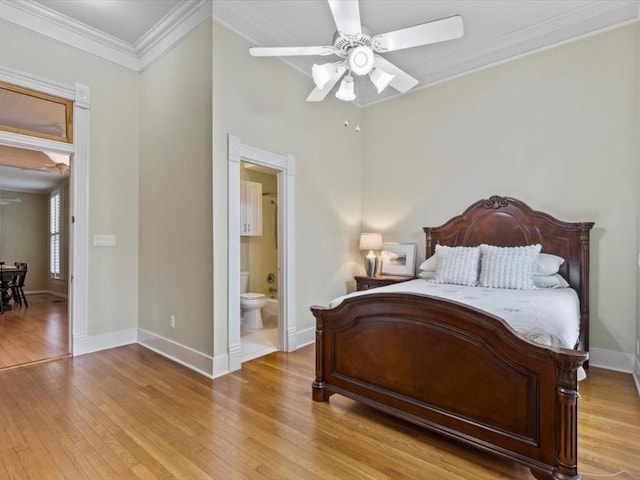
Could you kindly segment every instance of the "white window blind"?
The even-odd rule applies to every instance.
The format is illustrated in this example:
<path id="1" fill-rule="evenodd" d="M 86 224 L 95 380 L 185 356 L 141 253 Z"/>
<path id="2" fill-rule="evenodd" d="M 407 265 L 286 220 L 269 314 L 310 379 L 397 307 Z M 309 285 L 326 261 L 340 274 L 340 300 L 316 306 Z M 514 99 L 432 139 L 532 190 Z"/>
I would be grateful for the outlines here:
<path id="1" fill-rule="evenodd" d="M 51 193 L 50 198 L 50 272 L 51 278 L 57 279 L 61 278 L 60 266 L 61 246 L 61 241 L 60 237 L 61 233 L 61 202 L 60 191 L 56 190 Z"/>

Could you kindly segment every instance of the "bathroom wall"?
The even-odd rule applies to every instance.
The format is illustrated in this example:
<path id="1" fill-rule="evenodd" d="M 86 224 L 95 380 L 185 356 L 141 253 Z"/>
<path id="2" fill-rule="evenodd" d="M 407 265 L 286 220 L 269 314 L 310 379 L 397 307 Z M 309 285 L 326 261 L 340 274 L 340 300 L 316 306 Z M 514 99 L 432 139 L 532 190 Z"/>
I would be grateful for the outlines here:
<path id="1" fill-rule="evenodd" d="M 246 168 L 247 163 L 242 162 L 241 179 L 247 181 L 262 183 L 262 210 L 263 232 L 262 236 L 241 236 L 241 271 L 249 271 L 249 292 L 264 293 L 270 297 L 277 296 L 277 292 L 269 292 L 269 288 L 277 289 L 278 282 L 277 255 L 277 197 L 277 175 L 252 168 Z M 275 274 L 274 283 L 267 283 L 267 276 L 271 273 Z M 270 193 L 275 195 L 265 195 Z"/>

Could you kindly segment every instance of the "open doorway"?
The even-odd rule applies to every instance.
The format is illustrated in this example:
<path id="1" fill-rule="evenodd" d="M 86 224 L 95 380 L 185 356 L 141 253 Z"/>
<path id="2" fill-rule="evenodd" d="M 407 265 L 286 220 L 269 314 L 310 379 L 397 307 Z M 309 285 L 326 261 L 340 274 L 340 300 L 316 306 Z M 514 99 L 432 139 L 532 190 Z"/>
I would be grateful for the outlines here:
<path id="1" fill-rule="evenodd" d="M 12 287 L 6 290 L 1 306 L 0 323 L 0 370 L 68 356 L 71 352 L 68 298 L 69 286 L 69 192 L 70 156 L 9 146 L 0 144 L 0 260 L 1 280 Z"/>
<path id="2" fill-rule="evenodd" d="M 277 258 L 276 271 L 259 270 L 253 283 L 248 283 L 248 288 L 261 289 L 265 292 L 252 292 L 269 296 L 273 294 L 277 311 L 277 338 L 273 350 L 292 351 L 297 347 L 295 340 L 296 330 L 295 313 L 295 235 L 295 158 L 291 155 L 281 155 L 244 144 L 238 137 L 229 135 L 228 162 L 228 292 L 227 301 L 228 323 L 228 371 L 240 370 L 242 362 L 249 359 L 250 355 L 243 355 L 242 328 L 242 317 L 247 315 L 241 313 L 241 291 L 243 266 L 242 253 L 242 232 L 247 230 L 247 222 L 242 220 L 242 181 L 248 181 L 249 174 L 245 173 L 247 178 L 243 179 L 242 164 L 249 165 L 256 180 L 259 174 L 265 181 L 266 191 L 252 191 L 257 203 L 267 202 L 267 214 L 276 224 L 274 231 L 266 236 L 260 235 L 266 243 L 277 242 L 276 254 Z M 273 268 L 273 263 L 267 263 L 266 269 Z M 269 315 L 264 305 L 262 314 Z"/>
<path id="3" fill-rule="evenodd" d="M 34 151 L 65 155 L 72 160 L 68 186 L 68 202 L 69 208 L 67 218 L 69 222 L 68 241 L 69 254 L 66 263 L 68 267 L 68 295 L 67 306 L 68 350 L 73 355 L 78 355 L 92 350 L 88 333 L 88 251 L 89 243 L 88 220 L 88 169 L 89 147 L 90 103 L 90 89 L 84 84 L 65 85 L 0 66 L 0 90 L 12 97 L 16 92 L 26 94 L 30 99 L 22 98 L 20 102 L 9 101 L 13 108 L 0 108 L 3 128 L 0 128 L 0 145 Z M 57 112 L 60 105 L 64 105 L 65 127 L 62 131 L 52 133 L 37 131 L 41 128 L 48 129 L 53 125 L 61 126 L 60 122 L 54 123 L 38 121 L 15 128 L 5 128 L 9 125 L 7 117 L 17 113 L 15 106 L 19 104 L 33 107 L 32 98 L 50 100 L 55 97 L 58 106 L 53 105 L 49 113 Z M 0 100 L 0 105 L 7 104 L 6 96 Z M 25 115 L 20 118 L 37 118 L 41 117 Z"/>
<path id="4" fill-rule="evenodd" d="M 242 160 L 240 173 L 241 179 L 241 227 L 240 242 L 241 264 L 241 292 L 240 296 L 242 361 L 247 361 L 278 350 L 278 333 L 280 313 L 279 284 L 280 270 L 278 260 L 278 229 L 280 220 L 278 205 L 278 183 L 277 170 Z"/>

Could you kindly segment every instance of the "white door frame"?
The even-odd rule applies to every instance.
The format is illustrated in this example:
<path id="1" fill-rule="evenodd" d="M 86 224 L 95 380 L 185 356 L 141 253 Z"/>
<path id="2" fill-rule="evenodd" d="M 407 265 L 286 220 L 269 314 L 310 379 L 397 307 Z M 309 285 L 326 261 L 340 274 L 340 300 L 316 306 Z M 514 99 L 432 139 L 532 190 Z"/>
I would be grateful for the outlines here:
<path id="1" fill-rule="evenodd" d="M 229 372 L 241 369 L 240 302 L 240 275 L 241 265 L 240 242 L 240 176 L 241 160 L 273 169 L 277 171 L 278 185 L 278 206 L 280 210 L 278 225 L 278 265 L 279 269 L 278 280 L 279 304 L 278 339 L 278 349 L 282 351 L 294 351 L 296 347 L 293 337 L 296 332 L 295 309 L 295 193 L 295 158 L 292 154 L 282 155 L 244 144 L 239 137 L 228 134 L 228 303 L 227 307 L 228 317 L 228 348 Z"/>
<path id="2" fill-rule="evenodd" d="M 71 196 L 70 201 L 69 289 L 69 313 L 70 351 L 72 355 L 80 353 L 76 343 L 88 335 L 88 247 L 89 243 L 88 224 L 88 176 L 90 99 L 88 86 L 76 83 L 73 87 L 57 83 L 0 66 L 0 81 L 70 100 L 74 102 L 73 121 L 73 144 L 55 141 L 24 135 L 0 131 L 0 144 L 25 149 L 56 152 L 73 156 L 70 183 Z"/>

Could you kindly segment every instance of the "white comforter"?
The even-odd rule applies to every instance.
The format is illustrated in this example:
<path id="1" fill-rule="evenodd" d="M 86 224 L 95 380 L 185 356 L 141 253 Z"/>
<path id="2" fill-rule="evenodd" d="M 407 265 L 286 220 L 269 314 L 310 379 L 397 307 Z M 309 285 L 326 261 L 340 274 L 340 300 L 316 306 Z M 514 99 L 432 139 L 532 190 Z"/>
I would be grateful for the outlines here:
<path id="1" fill-rule="evenodd" d="M 579 299 L 575 291 L 569 288 L 520 290 L 473 287 L 435 283 L 422 279 L 414 280 L 357 292 L 333 300 L 329 306 L 335 307 L 346 298 L 373 293 L 386 292 L 419 293 L 456 301 L 479 309 L 504 319 L 518 334 L 527 339 L 548 346 L 557 346 L 572 349 L 579 340 L 580 318 Z"/>

